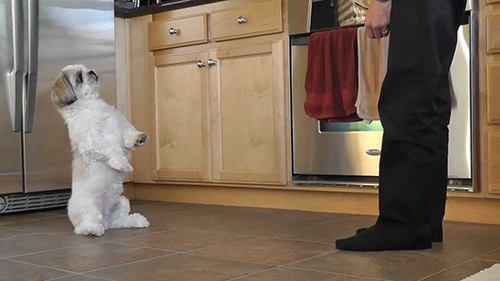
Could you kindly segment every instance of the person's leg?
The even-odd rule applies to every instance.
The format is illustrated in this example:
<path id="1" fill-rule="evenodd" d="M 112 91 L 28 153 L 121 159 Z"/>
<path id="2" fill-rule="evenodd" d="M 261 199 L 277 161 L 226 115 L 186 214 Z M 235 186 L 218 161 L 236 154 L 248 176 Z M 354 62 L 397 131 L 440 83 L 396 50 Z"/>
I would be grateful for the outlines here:
<path id="1" fill-rule="evenodd" d="M 431 247 L 432 224 L 439 232 L 444 211 L 446 195 L 448 131 L 450 108 L 450 96 L 448 74 L 455 48 L 458 28 L 465 6 L 465 0 L 393 0 L 388 71 L 383 87 L 379 104 L 379 109 L 384 132 L 380 165 L 379 218 L 375 226 L 351 238 L 338 240 L 337 248 L 343 250 L 369 251 L 386 250 L 423 249 Z"/>
<path id="2" fill-rule="evenodd" d="M 431 184 L 431 190 L 432 194 L 431 207 L 431 234 L 432 242 L 442 242 L 443 238 L 443 234 L 442 223 L 445 212 L 446 199 L 448 179 L 447 175 L 448 161 L 448 125 L 450 117 L 450 105 L 448 79 L 443 79 L 435 100 L 436 108 L 440 108 L 442 113 L 438 120 L 442 123 L 436 126 L 439 130 L 439 141 L 436 142 L 437 155 L 434 168 L 433 175 L 428 175 L 433 181 Z M 368 230 L 370 228 L 362 228 L 357 230 L 358 234 Z"/>

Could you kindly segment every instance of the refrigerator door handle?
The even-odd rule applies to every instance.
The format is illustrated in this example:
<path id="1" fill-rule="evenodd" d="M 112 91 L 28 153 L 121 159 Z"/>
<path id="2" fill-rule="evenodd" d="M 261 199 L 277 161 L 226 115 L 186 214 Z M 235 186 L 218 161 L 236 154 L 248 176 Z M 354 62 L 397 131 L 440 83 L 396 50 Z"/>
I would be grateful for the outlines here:
<path id="1" fill-rule="evenodd" d="M 37 84 L 38 61 L 39 23 L 38 13 L 39 7 L 39 0 L 28 0 L 28 63 L 27 86 L 26 118 L 25 129 L 25 133 L 31 133 L 33 129 L 35 109 L 36 102 Z"/>
<path id="2" fill-rule="evenodd" d="M 23 1 L 11 0 L 12 25 L 13 43 L 13 67 L 11 72 L 7 74 L 8 78 L 7 81 L 8 93 L 10 101 L 9 105 L 12 127 L 14 132 L 20 132 L 22 128 L 23 102 L 24 60 L 24 56 L 23 7 Z"/>

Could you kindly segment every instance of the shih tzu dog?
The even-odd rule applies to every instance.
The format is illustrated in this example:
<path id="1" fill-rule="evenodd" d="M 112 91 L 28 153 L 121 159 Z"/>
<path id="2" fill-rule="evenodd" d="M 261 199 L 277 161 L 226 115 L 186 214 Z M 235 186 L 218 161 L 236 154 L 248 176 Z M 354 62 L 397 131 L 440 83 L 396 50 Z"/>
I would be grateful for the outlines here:
<path id="1" fill-rule="evenodd" d="M 145 144 L 147 137 L 144 133 L 137 131 L 117 109 L 100 99 L 100 83 L 98 74 L 82 65 L 69 65 L 64 68 L 53 84 L 52 93 L 53 102 L 67 125 L 73 155 L 72 194 L 68 204 L 68 214 L 76 234 L 85 235 L 102 236 L 106 230 L 113 228 L 145 228 L 149 226 L 148 220 L 140 214 L 130 214 L 130 204 L 128 199 L 122 195 L 123 191 L 123 173 L 134 170 L 129 162 L 130 151 Z"/>

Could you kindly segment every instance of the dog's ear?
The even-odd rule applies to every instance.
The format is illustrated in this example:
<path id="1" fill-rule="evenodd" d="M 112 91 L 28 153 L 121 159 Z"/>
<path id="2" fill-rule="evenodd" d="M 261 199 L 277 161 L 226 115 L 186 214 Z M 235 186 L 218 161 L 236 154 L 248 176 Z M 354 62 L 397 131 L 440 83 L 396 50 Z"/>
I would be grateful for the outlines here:
<path id="1" fill-rule="evenodd" d="M 77 99 L 77 97 L 71 84 L 69 80 L 63 72 L 57 78 L 54 83 L 52 89 L 52 98 L 54 103 L 58 108 L 62 108 L 69 105 L 73 104 Z"/>

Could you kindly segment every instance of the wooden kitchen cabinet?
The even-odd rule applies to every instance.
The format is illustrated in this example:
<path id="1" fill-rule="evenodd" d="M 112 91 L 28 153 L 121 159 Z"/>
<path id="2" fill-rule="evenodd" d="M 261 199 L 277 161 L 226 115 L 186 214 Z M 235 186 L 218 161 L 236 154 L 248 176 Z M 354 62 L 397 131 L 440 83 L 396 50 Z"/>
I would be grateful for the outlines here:
<path id="1" fill-rule="evenodd" d="M 153 149 L 153 179 L 160 180 L 176 180 L 211 181 L 211 152 L 209 138 L 209 119 L 207 74 L 206 63 L 209 53 L 205 52 L 177 55 L 165 55 L 155 56 L 151 58 L 150 76 L 151 80 L 150 92 L 152 100 L 152 134 L 151 138 Z"/>
<path id="2" fill-rule="evenodd" d="M 144 113 L 134 115 L 137 124 L 149 127 L 151 149 L 139 151 L 134 155 L 134 164 L 143 168 L 136 178 L 142 183 L 172 183 L 187 182 L 210 186 L 213 182 L 231 185 L 283 185 L 287 183 L 286 155 L 287 150 L 285 104 L 287 99 L 286 90 L 286 65 L 283 27 L 282 0 L 231 0 L 153 15 L 150 21 L 141 25 L 148 39 L 141 41 L 141 57 L 145 57 L 142 52 L 149 53 L 149 71 L 145 74 L 143 67 L 136 71 L 136 75 L 146 75 L 149 87 L 147 94 L 149 103 L 142 105 Z M 142 102 L 138 94 L 133 94 L 137 102 Z M 245 17 L 246 22 L 240 23 L 239 16 Z M 142 119 L 145 114 L 149 117 L 147 123 Z M 131 38 L 131 44 L 140 44 Z M 142 170 L 149 171 L 148 175 L 143 174 Z"/>
<path id="3" fill-rule="evenodd" d="M 216 64 L 210 67 L 210 80 L 211 94 L 213 173 L 214 181 L 243 183 L 241 182 L 286 184 L 285 167 L 285 122 L 284 57 L 283 41 L 272 41 L 253 45 L 244 45 L 232 47 L 214 49 L 210 51 L 210 57 Z"/>
<path id="4" fill-rule="evenodd" d="M 188 54 L 174 55 L 159 55 L 151 58 L 151 81 L 152 111 L 153 179 L 163 181 L 210 181 L 239 183 L 286 184 L 285 147 L 285 106 L 283 42 L 279 40 L 259 43 L 252 45 L 241 45 Z"/>
<path id="5" fill-rule="evenodd" d="M 211 23 L 212 39 L 215 41 L 220 41 L 269 34 L 282 32 L 282 13 L 281 0 L 268 0 L 266 1 L 251 1 L 246 5 L 242 5 L 234 7 L 218 10 L 211 13 L 212 18 Z"/>
<path id="6" fill-rule="evenodd" d="M 491 194 L 500 195 L 500 132 L 489 132 L 487 140 L 488 146 L 488 192 Z"/>
<path id="7" fill-rule="evenodd" d="M 149 46 L 150 50 L 156 50 L 177 47 L 197 44 L 208 43 L 207 18 L 207 14 L 199 14 L 182 18 L 182 19 L 158 21 L 149 23 L 148 27 L 149 39 Z"/>

